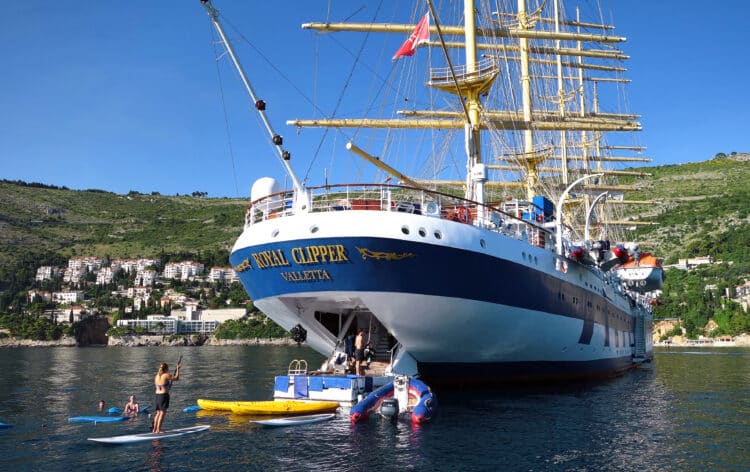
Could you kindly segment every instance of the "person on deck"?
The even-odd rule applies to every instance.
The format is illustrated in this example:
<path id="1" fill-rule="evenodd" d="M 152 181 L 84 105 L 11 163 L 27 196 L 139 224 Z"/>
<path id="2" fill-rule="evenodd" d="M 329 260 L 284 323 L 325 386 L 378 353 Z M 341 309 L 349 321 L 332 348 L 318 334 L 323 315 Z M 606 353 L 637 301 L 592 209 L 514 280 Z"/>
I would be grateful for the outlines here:
<path id="1" fill-rule="evenodd" d="M 168 365 L 162 362 L 154 379 L 155 391 L 155 403 L 156 412 L 154 416 L 153 427 L 152 433 L 162 433 L 161 427 L 169 405 L 170 396 L 169 393 L 172 382 L 179 380 L 180 363 L 177 364 L 174 374 L 170 375 Z"/>
<path id="2" fill-rule="evenodd" d="M 364 358 L 364 342 L 363 329 L 359 328 L 357 333 L 354 344 L 355 349 L 354 353 L 355 361 L 355 372 L 357 376 L 361 375 L 361 365 Z"/>
<path id="3" fill-rule="evenodd" d="M 126 404 L 123 410 L 123 416 L 127 416 L 132 417 L 138 415 L 140 409 L 138 403 L 137 403 L 134 395 L 130 395 L 129 400 Z"/>

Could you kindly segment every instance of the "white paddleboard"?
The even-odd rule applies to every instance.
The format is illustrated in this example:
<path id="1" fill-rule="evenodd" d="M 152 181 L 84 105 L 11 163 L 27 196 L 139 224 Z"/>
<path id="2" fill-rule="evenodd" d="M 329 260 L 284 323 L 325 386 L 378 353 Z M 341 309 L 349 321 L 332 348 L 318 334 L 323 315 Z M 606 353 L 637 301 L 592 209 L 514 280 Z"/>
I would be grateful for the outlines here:
<path id="1" fill-rule="evenodd" d="M 210 429 L 210 425 L 199 425 L 195 426 L 171 430 L 167 430 L 161 433 L 144 433 L 98 438 L 88 438 L 88 440 L 100 443 L 113 444 L 123 444 L 162 439 L 200 432 Z"/>
<path id="2" fill-rule="evenodd" d="M 288 426 L 308 424 L 326 421 L 334 418 L 335 413 L 325 413 L 323 414 L 319 414 L 295 416 L 281 418 L 262 420 L 251 420 L 252 423 L 268 426 Z"/>

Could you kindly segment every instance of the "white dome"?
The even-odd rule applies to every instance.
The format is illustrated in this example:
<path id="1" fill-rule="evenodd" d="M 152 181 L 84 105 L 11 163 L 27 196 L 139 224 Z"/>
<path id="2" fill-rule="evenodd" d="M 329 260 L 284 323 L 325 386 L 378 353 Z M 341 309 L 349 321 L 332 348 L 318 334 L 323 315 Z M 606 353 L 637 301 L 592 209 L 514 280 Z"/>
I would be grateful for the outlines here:
<path id="1" fill-rule="evenodd" d="M 251 201 L 255 201 L 262 198 L 266 197 L 266 196 L 280 192 L 280 188 L 278 182 L 274 179 L 270 177 L 262 177 L 255 181 L 251 188 Z"/>

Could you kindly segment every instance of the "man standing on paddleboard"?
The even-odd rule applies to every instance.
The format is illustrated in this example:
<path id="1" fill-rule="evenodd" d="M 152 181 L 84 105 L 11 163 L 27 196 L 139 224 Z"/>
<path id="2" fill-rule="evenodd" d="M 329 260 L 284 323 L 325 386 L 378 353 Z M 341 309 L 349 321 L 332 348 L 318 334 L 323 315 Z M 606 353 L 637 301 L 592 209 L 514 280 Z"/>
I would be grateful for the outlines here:
<path id="1" fill-rule="evenodd" d="M 156 412 L 154 416 L 153 427 L 152 433 L 162 433 L 161 427 L 164 417 L 169 406 L 170 397 L 169 393 L 172 382 L 179 380 L 180 364 L 179 360 L 174 373 L 170 375 L 168 365 L 162 362 L 154 379 L 155 391 L 155 406 Z"/>

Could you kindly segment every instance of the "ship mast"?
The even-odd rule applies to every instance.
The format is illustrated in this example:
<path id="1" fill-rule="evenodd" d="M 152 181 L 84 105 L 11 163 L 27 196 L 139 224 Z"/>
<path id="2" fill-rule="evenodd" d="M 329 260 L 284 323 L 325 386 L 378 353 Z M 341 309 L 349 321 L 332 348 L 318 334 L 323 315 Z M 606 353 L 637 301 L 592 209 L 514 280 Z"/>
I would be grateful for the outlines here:
<path id="1" fill-rule="evenodd" d="M 304 187 L 296 176 L 289 163 L 290 157 L 290 153 L 283 148 L 283 138 L 273 130 L 271 124 L 265 112 L 266 103 L 258 98 L 248 79 L 246 74 L 235 53 L 228 39 L 218 18 L 218 11 L 214 8 L 209 0 L 200 0 L 202 5 L 206 10 L 224 46 L 241 78 L 246 90 L 254 102 L 257 111 L 278 153 L 279 160 L 284 167 L 292 182 L 295 190 L 295 194 L 299 197 L 304 197 L 306 191 Z M 298 198 L 301 210 L 305 209 L 307 198 L 302 198 Z"/>

